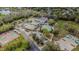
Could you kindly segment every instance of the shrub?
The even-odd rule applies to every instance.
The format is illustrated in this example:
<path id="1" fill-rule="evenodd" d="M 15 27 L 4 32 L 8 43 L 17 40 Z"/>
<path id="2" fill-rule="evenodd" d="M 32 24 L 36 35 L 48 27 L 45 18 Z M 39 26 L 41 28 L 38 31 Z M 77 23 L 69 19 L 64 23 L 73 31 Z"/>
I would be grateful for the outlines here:
<path id="1" fill-rule="evenodd" d="M 42 49 L 45 51 L 60 51 L 60 49 L 58 45 L 57 45 L 53 42 L 48 42 L 47 45 Z"/>
<path id="2" fill-rule="evenodd" d="M 55 20 L 53 19 L 49 19 L 48 22 L 50 25 L 54 25 L 55 24 Z"/>
<path id="3" fill-rule="evenodd" d="M 15 27 L 11 24 L 10 23 L 6 24 L 3 24 L 0 28 L 0 33 L 2 33 L 13 29 Z"/>

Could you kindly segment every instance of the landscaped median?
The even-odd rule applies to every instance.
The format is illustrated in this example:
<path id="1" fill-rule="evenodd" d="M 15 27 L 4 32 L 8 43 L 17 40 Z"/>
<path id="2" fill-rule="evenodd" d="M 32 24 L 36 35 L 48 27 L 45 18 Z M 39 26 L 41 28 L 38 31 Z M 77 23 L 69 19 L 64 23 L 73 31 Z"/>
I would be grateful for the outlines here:
<path id="1" fill-rule="evenodd" d="M 22 51 L 29 50 L 30 46 L 28 40 L 27 42 L 21 34 L 18 38 L 8 43 L 2 47 L 0 49 L 2 51 Z"/>

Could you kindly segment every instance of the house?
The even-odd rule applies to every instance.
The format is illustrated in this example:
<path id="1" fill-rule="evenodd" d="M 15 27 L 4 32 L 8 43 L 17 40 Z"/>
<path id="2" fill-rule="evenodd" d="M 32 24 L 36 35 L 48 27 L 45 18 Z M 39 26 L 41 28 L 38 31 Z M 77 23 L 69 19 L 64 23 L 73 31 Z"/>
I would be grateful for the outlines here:
<path id="1" fill-rule="evenodd" d="M 32 23 L 30 24 L 37 25 L 41 24 L 41 25 L 45 23 L 45 21 L 46 23 L 48 19 L 44 17 L 40 17 L 42 18 L 33 18 L 27 19 Z"/>
<path id="2" fill-rule="evenodd" d="M 0 9 L 0 13 L 6 15 L 11 13 L 12 12 L 8 9 Z"/>
<path id="3" fill-rule="evenodd" d="M 41 17 L 40 19 L 39 17 L 37 21 L 41 24 L 42 24 L 46 23 L 48 19 L 44 17 Z"/>
<path id="4" fill-rule="evenodd" d="M 42 43 L 43 45 L 47 43 L 45 42 L 48 42 L 48 39 L 44 37 L 44 35 L 42 33 L 38 32 L 33 32 L 32 34 L 36 37 L 33 39 L 37 38 L 38 39 L 35 41 L 40 41 L 38 45 Z"/>
<path id="5" fill-rule="evenodd" d="M 37 32 L 32 32 L 32 37 L 33 41 L 37 47 L 41 50 L 47 45 L 47 43 L 51 41 L 52 40 L 50 40 L 44 36 L 41 32 L 35 31 Z"/>
<path id="6" fill-rule="evenodd" d="M 35 30 L 38 26 L 27 23 L 26 24 L 25 23 L 23 27 L 27 30 Z"/>
<path id="7" fill-rule="evenodd" d="M 39 27 L 43 25 L 41 24 L 44 24 L 47 20 L 47 18 L 43 18 L 45 17 L 41 18 L 31 18 L 26 21 L 23 26 L 25 29 L 30 30 L 35 30 Z"/>

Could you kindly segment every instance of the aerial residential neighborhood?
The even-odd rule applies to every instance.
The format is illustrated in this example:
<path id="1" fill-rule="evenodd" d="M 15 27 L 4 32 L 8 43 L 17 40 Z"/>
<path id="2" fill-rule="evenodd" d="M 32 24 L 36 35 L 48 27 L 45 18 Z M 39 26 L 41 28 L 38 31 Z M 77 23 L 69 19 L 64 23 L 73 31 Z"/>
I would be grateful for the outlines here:
<path id="1" fill-rule="evenodd" d="M 0 10 L 0 51 L 79 51 L 79 8 L 64 7 L 60 8 L 50 7 L 1 7 Z"/>

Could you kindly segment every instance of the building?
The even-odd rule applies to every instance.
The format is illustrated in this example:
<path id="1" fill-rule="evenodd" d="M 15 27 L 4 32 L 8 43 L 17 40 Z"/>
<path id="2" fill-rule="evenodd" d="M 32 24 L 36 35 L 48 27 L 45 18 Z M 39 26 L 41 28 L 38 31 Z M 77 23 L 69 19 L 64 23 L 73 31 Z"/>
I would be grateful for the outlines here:
<path id="1" fill-rule="evenodd" d="M 35 30 L 38 26 L 27 23 L 26 24 L 25 23 L 23 27 L 27 30 Z"/>
<path id="2" fill-rule="evenodd" d="M 48 39 L 44 37 L 44 35 L 42 33 L 38 32 L 35 32 L 31 33 L 35 36 L 34 40 L 36 37 L 37 41 L 36 39 L 37 42 L 39 41 L 40 41 L 39 44 L 37 43 L 39 45 L 40 44 L 42 43 L 43 45 L 42 46 L 47 43 L 45 42 L 48 42 Z"/>
<path id="3" fill-rule="evenodd" d="M 44 17 L 40 17 L 42 18 L 32 18 L 28 19 L 29 22 L 34 25 L 37 25 L 41 24 L 41 25 L 45 23 L 45 21 L 46 23 L 48 19 Z"/>
<path id="4" fill-rule="evenodd" d="M 11 13 L 12 12 L 8 9 L 0 9 L 0 13 L 6 15 Z"/>
<path id="5" fill-rule="evenodd" d="M 25 22 L 24 23 L 23 27 L 28 30 L 35 30 L 39 27 L 43 25 L 47 20 L 47 18 L 31 18 L 29 19 Z"/>

